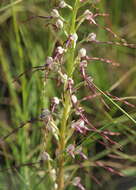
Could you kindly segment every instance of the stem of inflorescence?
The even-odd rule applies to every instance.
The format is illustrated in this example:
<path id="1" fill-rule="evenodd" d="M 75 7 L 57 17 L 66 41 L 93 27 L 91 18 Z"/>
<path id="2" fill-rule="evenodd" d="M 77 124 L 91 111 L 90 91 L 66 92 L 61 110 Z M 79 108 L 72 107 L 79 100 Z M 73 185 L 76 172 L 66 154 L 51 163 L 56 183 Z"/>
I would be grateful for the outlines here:
<path id="1" fill-rule="evenodd" d="M 71 107 L 71 100 L 69 91 L 67 89 L 67 84 L 64 85 L 63 100 L 63 105 L 64 107 L 60 127 L 60 136 L 59 147 L 59 151 L 60 155 L 58 159 L 59 167 L 57 177 L 57 186 L 58 184 L 57 190 L 64 190 L 64 169 L 65 159 L 64 152 L 66 144 L 66 138 L 68 122 L 68 119 L 70 115 Z M 73 73 L 74 69 L 74 59 L 75 49 L 74 44 L 73 42 L 71 49 L 70 47 L 67 53 L 68 54 L 67 67 L 67 74 L 68 78 L 72 78 Z M 76 18 L 79 5 L 79 0 L 75 0 L 75 2 L 72 15 L 72 20 L 70 30 L 70 34 L 74 34 L 75 32 L 75 30 Z"/>

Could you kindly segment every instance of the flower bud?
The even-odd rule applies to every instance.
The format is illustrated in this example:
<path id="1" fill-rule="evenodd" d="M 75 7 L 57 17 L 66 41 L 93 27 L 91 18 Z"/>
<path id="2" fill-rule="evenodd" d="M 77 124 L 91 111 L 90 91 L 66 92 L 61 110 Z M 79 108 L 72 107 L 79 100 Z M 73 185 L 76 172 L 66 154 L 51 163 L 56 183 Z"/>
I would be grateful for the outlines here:
<path id="1" fill-rule="evenodd" d="M 41 159 L 44 161 L 51 161 L 52 160 L 50 156 L 47 152 L 43 152 L 41 155 Z"/>
<path id="2" fill-rule="evenodd" d="M 77 115 L 81 115 L 84 111 L 85 110 L 81 107 L 78 107 L 75 113 Z"/>
<path id="3" fill-rule="evenodd" d="M 75 177 L 73 181 L 72 182 L 73 185 L 76 186 L 81 190 L 85 190 L 85 189 L 81 183 L 79 182 L 81 182 L 81 178 L 79 177 Z"/>
<path id="4" fill-rule="evenodd" d="M 66 150 L 66 152 L 70 154 L 74 159 L 75 157 L 74 150 L 75 152 L 75 146 L 73 144 L 69 144 Z"/>
<path id="5" fill-rule="evenodd" d="M 88 15 L 89 17 L 94 15 L 93 14 L 91 11 L 87 9 L 84 13 L 84 15 L 87 19 Z"/>
<path id="6" fill-rule="evenodd" d="M 82 134 L 86 134 L 87 131 L 90 131 L 90 129 L 85 126 L 85 123 L 83 119 L 79 119 L 78 121 L 72 123 L 71 128 L 76 129 L 74 130 Z"/>
<path id="7" fill-rule="evenodd" d="M 81 48 L 78 53 L 79 57 L 81 58 L 86 56 L 86 49 L 85 48 Z"/>
<path id="8" fill-rule="evenodd" d="M 74 105 L 75 104 L 77 103 L 77 98 L 74 94 L 73 96 L 72 94 L 71 99 Z"/>
<path id="9" fill-rule="evenodd" d="M 74 43 L 74 48 L 75 48 L 77 40 L 78 40 L 78 35 L 75 33 L 71 35 L 70 38 Z"/>
<path id="10" fill-rule="evenodd" d="M 72 78 L 68 78 L 68 81 L 69 85 L 73 85 L 74 83 L 73 79 Z"/>
<path id="11" fill-rule="evenodd" d="M 53 101 L 53 104 L 54 102 L 57 106 L 59 104 L 60 100 L 56 97 L 54 97 L 52 101 Z"/>
<path id="12" fill-rule="evenodd" d="M 64 8 L 68 5 L 64 2 L 66 1 L 61 0 L 63 1 L 60 1 L 59 6 L 60 8 Z"/>
<path id="13" fill-rule="evenodd" d="M 94 33 L 90 33 L 88 36 L 86 41 L 91 41 L 89 42 L 94 41 L 96 40 L 96 34 Z"/>
<path id="14" fill-rule="evenodd" d="M 57 53 L 61 54 L 60 55 L 64 53 L 65 49 L 60 46 L 58 46 L 57 49 Z"/>
<path id="15" fill-rule="evenodd" d="M 60 19 L 59 18 L 56 22 L 56 27 L 60 29 L 64 28 L 63 27 L 63 21 Z"/>
<path id="16" fill-rule="evenodd" d="M 72 180 L 72 184 L 75 186 L 79 186 L 77 185 L 79 184 L 81 180 L 80 177 L 75 177 L 73 181 Z"/>
<path id="17" fill-rule="evenodd" d="M 70 9 L 70 10 L 74 9 L 63 0 L 61 2 L 60 0 L 59 7 L 61 8 L 65 8 L 66 7 Z"/>
<path id="18" fill-rule="evenodd" d="M 51 15 L 53 18 L 57 18 L 61 16 L 60 15 L 57 9 L 52 9 L 51 14 Z"/>
<path id="19" fill-rule="evenodd" d="M 46 60 L 47 65 L 52 65 L 54 61 L 52 57 L 48 56 Z"/>

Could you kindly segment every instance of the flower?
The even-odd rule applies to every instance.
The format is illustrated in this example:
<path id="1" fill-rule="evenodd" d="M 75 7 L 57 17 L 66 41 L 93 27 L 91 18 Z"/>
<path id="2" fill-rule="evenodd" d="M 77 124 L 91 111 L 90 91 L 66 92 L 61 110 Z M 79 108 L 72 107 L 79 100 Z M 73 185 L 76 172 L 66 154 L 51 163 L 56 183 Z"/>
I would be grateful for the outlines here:
<path id="1" fill-rule="evenodd" d="M 89 10 L 87 9 L 84 13 L 85 18 L 88 19 L 93 16 L 93 13 Z"/>
<path id="2" fill-rule="evenodd" d="M 56 50 L 58 54 L 59 52 L 60 56 L 62 54 L 65 52 L 65 49 L 60 46 L 58 46 Z"/>
<path id="3" fill-rule="evenodd" d="M 81 178 L 79 177 L 75 177 L 72 182 L 73 185 L 79 187 L 79 189 L 84 190 L 85 190 L 85 189 L 81 183 L 79 182 L 81 182 Z"/>
<path id="4" fill-rule="evenodd" d="M 78 121 L 74 122 L 73 123 L 71 127 L 77 131 L 83 134 L 84 134 L 88 131 L 90 130 L 85 126 L 85 123 L 83 119 L 79 119 Z"/>
<path id="5" fill-rule="evenodd" d="M 52 100 L 54 104 L 58 105 L 60 101 L 58 98 L 59 97 L 54 97 Z"/>
<path id="6" fill-rule="evenodd" d="M 66 151 L 74 158 L 75 158 L 74 150 L 75 152 L 75 146 L 72 144 L 71 144 L 67 147 Z"/>
<path id="7" fill-rule="evenodd" d="M 53 18 L 57 18 L 61 16 L 60 15 L 57 9 L 52 9 L 51 14 L 51 15 Z"/>
<path id="8" fill-rule="evenodd" d="M 94 33 L 90 33 L 88 36 L 86 41 L 91 41 L 89 42 L 94 41 L 96 40 L 96 34 Z"/>
<path id="9" fill-rule="evenodd" d="M 75 32 L 74 34 L 71 34 L 70 38 L 74 43 L 74 48 L 75 48 L 77 40 L 78 40 L 78 36 Z"/>
<path id="10" fill-rule="evenodd" d="M 82 151 L 82 147 L 80 146 L 81 147 L 77 147 L 75 151 L 75 154 L 78 155 L 82 156 L 82 158 L 86 160 L 87 158 L 87 157 Z"/>
<path id="11" fill-rule="evenodd" d="M 95 20 L 94 19 L 94 15 L 91 11 L 87 10 L 84 12 L 84 16 L 86 20 L 89 20 L 90 24 L 93 24 L 91 23 L 96 24 Z"/>
<path id="12" fill-rule="evenodd" d="M 86 56 L 86 49 L 85 48 L 81 48 L 78 53 L 79 57 L 81 58 Z"/>
<path id="13" fill-rule="evenodd" d="M 64 8 L 68 5 L 64 2 L 66 1 L 61 0 L 63 1 L 60 1 L 59 6 L 60 8 Z"/>
<path id="14" fill-rule="evenodd" d="M 40 117 L 42 120 L 49 120 L 51 115 L 50 111 L 47 109 L 43 109 L 41 114 Z"/>
<path id="15" fill-rule="evenodd" d="M 50 156 L 47 152 L 44 151 L 41 155 L 41 159 L 44 161 L 52 161 L 51 157 Z"/>
<path id="16" fill-rule="evenodd" d="M 87 159 L 87 157 L 82 151 L 82 147 L 81 146 L 79 147 L 75 147 L 75 145 L 72 144 L 68 145 L 68 146 L 66 150 L 66 152 L 70 154 L 72 158 L 75 158 L 75 155 L 80 155 L 83 159 Z"/>
<path id="17" fill-rule="evenodd" d="M 66 1 L 61 0 L 59 4 L 60 9 L 61 8 L 65 8 L 66 7 L 72 10 L 73 8 L 65 2 Z"/>
<path id="18" fill-rule="evenodd" d="M 59 18 L 56 22 L 56 27 L 60 29 L 64 28 L 63 27 L 63 21 L 60 19 Z"/>
<path id="19" fill-rule="evenodd" d="M 48 56 L 46 60 L 46 63 L 49 69 L 52 69 L 52 67 L 54 63 L 54 59 L 52 57 Z"/>
<path id="20" fill-rule="evenodd" d="M 77 97 L 74 95 L 72 95 L 71 98 L 73 104 L 75 105 L 77 102 Z"/>
<path id="21" fill-rule="evenodd" d="M 51 101 L 51 112 L 53 113 L 55 111 L 56 107 L 60 102 L 61 101 L 57 98 L 59 97 L 53 97 Z"/>

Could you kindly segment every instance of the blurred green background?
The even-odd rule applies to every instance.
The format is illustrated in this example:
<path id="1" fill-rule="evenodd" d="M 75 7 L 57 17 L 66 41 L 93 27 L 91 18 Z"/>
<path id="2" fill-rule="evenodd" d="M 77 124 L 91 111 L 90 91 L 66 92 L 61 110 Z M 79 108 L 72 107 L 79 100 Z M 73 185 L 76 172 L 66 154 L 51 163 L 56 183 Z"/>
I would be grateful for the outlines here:
<path id="1" fill-rule="evenodd" d="M 43 19 L 37 18 L 27 21 L 26 20 L 32 16 L 37 15 L 47 16 L 57 1 L 49 0 L 17 0 L 19 1 L 0 0 L 0 91 L 0 136 L 2 137 L 18 126 L 31 118 L 37 118 L 43 107 L 43 96 L 42 92 L 43 86 L 43 72 L 40 71 L 33 74 L 29 72 L 14 83 L 13 79 L 25 70 L 35 66 L 43 65 L 47 56 L 51 56 L 56 42 L 62 43 L 64 39 L 62 33 L 53 33 L 48 26 L 48 21 Z M 98 99 L 83 105 L 89 114 L 93 123 L 97 126 L 109 128 L 122 134 L 117 140 L 120 144 L 124 143 L 123 153 L 121 155 L 116 149 L 116 153 L 120 158 L 117 168 L 124 171 L 126 178 L 124 179 L 112 176 L 106 171 L 99 168 L 94 172 L 102 184 L 101 187 L 86 175 L 84 183 L 87 189 L 104 189 L 113 190 L 117 189 L 122 190 L 136 188 L 136 184 L 133 183 L 136 175 L 136 153 L 135 149 L 136 141 L 136 136 L 135 125 L 128 120 L 126 116 L 121 113 L 114 105 L 110 111 L 105 111 Z M 88 69 L 88 73 L 92 75 L 96 84 L 103 90 L 110 90 L 113 95 L 120 97 L 130 97 L 128 101 L 136 105 L 136 65 L 135 61 L 136 49 L 130 49 L 125 47 L 93 44 L 82 44 L 88 51 L 88 55 L 109 58 L 120 63 L 120 67 L 116 68 L 98 63 L 92 64 Z M 0 144 L 0 163 L 1 169 L 7 168 L 17 164 L 37 161 L 41 148 L 41 134 L 40 125 L 37 123 L 32 125 L 28 124 L 25 128 L 21 129 L 18 133 L 11 136 L 7 139 L 5 144 Z M 117 34 L 129 43 L 136 43 L 136 0 L 101 0 L 95 7 L 89 6 L 92 12 L 110 13 L 109 17 L 97 19 L 100 25 L 110 27 Z M 7 171 L 0 173 L 0 190 L 14 189 L 26 189 L 39 190 L 48 189 L 47 181 L 39 182 L 40 174 L 38 166 L 34 168 L 24 167 L 20 167 L 20 173 L 16 170 L 13 177 L 11 173 Z M 85 23 L 80 28 L 78 32 L 79 40 L 85 37 L 89 33 L 94 31 L 97 35 L 97 39 L 101 41 L 117 41 L 110 34 L 101 28 L 92 27 Z M 44 102 L 44 107 L 49 107 L 50 98 L 54 96 L 60 96 L 59 89 L 55 88 L 51 80 L 46 87 L 47 96 Z M 91 155 L 92 159 L 104 159 L 107 154 L 95 142 L 92 147 L 95 151 Z M 119 105 L 124 109 L 134 118 L 136 118 L 136 113 L 135 109 L 122 104 Z M 69 11 L 65 8 L 61 13 L 65 18 L 69 19 Z M 78 97 L 83 97 L 88 93 L 84 90 L 78 93 Z M 80 14 L 86 9 L 90 9 L 88 5 L 82 8 Z M 66 2 L 72 4 L 72 0 Z M 75 75 L 77 82 L 79 77 Z"/>

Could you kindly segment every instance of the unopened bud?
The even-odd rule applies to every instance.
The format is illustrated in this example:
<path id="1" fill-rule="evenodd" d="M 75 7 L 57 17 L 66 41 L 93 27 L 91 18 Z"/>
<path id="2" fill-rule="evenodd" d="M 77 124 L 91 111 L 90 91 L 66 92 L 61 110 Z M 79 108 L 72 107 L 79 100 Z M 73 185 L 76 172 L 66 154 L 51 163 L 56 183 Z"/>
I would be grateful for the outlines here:
<path id="1" fill-rule="evenodd" d="M 64 28 L 63 27 L 63 21 L 60 19 L 59 18 L 56 22 L 56 27 L 60 29 Z"/>
<path id="2" fill-rule="evenodd" d="M 86 56 L 86 49 L 85 48 L 81 48 L 78 53 L 79 57 L 81 58 Z"/>
<path id="3" fill-rule="evenodd" d="M 54 18 L 56 18 L 60 17 L 60 15 L 57 9 L 53 9 L 51 12 L 51 16 Z"/>

